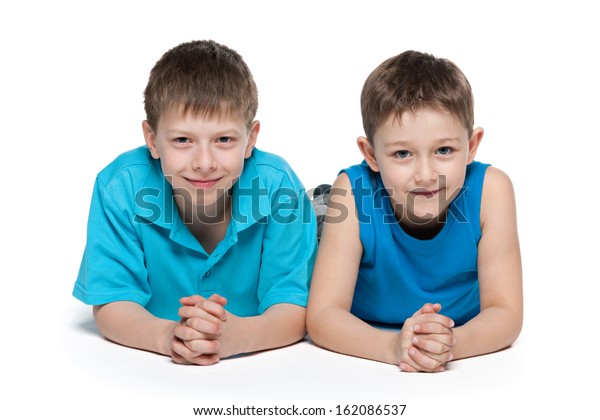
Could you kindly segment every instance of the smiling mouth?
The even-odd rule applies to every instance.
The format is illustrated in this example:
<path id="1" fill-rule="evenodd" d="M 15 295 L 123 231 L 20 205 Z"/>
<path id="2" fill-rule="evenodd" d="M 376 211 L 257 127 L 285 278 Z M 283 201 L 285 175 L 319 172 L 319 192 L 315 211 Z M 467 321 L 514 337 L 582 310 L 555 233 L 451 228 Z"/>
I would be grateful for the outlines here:
<path id="1" fill-rule="evenodd" d="M 418 189 L 410 191 L 410 193 L 418 197 L 431 198 L 432 198 L 438 194 L 441 190 L 442 189 L 432 190 L 433 191 L 422 189 Z"/>
<path id="2" fill-rule="evenodd" d="M 207 180 L 202 179 L 198 180 L 185 178 L 192 185 L 197 188 L 203 189 L 207 189 L 213 187 L 220 179 L 221 178 L 215 179 L 205 179 Z"/>

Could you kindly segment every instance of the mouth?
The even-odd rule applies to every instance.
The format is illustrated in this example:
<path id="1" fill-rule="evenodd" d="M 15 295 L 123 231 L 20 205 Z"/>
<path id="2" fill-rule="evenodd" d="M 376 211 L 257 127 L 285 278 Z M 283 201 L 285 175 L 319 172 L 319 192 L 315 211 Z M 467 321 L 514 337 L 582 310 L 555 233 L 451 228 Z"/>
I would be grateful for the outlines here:
<path id="1" fill-rule="evenodd" d="M 422 189 L 418 188 L 420 189 L 415 189 L 410 191 L 410 193 L 414 195 L 414 196 L 421 197 L 428 199 L 432 198 L 439 194 L 439 192 L 443 189 L 432 190 Z"/>
<path id="2" fill-rule="evenodd" d="M 203 189 L 207 189 L 212 187 L 222 178 L 210 179 L 193 179 L 185 178 L 188 182 L 196 188 Z"/>

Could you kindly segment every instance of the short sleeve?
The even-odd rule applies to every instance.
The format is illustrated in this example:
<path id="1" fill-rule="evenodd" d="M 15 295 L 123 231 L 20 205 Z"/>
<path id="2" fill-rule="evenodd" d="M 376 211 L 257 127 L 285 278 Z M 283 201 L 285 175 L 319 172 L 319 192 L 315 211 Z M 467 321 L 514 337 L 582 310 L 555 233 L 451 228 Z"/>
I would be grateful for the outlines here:
<path id="1" fill-rule="evenodd" d="M 148 275 L 144 262 L 144 253 L 133 220 L 133 211 L 125 188 L 115 188 L 109 191 L 98 178 L 95 183 L 91 204 L 87 230 L 87 240 L 77 280 L 72 294 L 86 304 L 98 305 L 116 301 L 132 301 L 144 306 L 149 302 L 151 292 L 148 282 Z"/>
<path id="2" fill-rule="evenodd" d="M 269 307 L 275 304 L 284 303 L 294 304 L 305 307 L 308 300 L 308 291 L 317 249 L 316 228 L 316 218 L 310 202 L 303 188 L 298 188 L 290 185 L 277 189 L 271 200 L 271 214 L 267 219 L 267 225 L 264 233 L 258 290 L 259 306 L 259 313 L 263 313 Z"/>

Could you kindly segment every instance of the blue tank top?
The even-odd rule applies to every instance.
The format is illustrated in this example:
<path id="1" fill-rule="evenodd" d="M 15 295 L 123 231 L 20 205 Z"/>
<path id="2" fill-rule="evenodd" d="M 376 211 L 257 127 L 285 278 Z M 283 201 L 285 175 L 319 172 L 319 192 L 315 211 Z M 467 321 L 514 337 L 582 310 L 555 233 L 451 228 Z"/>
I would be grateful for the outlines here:
<path id="1" fill-rule="evenodd" d="M 481 237 L 480 220 L 480 205 L 484 177 L 488 164 L 473 162 L 467 166 L 465 183 L 461 192 L 450 204 L 444 226 L 433 239 L 423 240 L 412 237 L 403 230 L 396 220 L 388 194 L 384 187 L 379 173 L 373 173 L 364 161 L 359 165 L 355 165 L 343 170 L 349 177 L 355 198 L 360 226 L 360 238 L 363 249 L 351 311 L 356 316 L 363 320 L 391 324 L 401 324 L 426 303 L 440 303 L 442 307 L 441 313 L 453 319 L 457 325 L 464 324 L 480 312 L 477 265 L 478 244 Z"/>

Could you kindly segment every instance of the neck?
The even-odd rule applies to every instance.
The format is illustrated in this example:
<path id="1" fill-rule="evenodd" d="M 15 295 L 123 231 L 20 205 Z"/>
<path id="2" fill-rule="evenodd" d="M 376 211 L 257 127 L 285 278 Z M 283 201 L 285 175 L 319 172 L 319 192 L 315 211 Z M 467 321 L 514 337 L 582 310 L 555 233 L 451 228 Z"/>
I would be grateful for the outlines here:
<path id="1" fill-rule="evenodd" d="M 213 203 L 208 205 L 201 204 L 202 198 L 196 197 L 195 202 L 186 201 L 183 195 L 174 194 L 175 203 L 176 203 L 179 215 L 186 225 L 214 225 L 229 221 L 231 213 L 231 196 L 230 192 L 226 192 Z"/>
<path id="2" fill-rule="evenodd" d="M 231 219 L 231 197 L 228 193 L 223 198 L 215 203 L 208 206 L 192 206 L 190 202 L 178 204 L 179 214 L 189 230 L 202 246 L 206 252 L 210 254 L 215 249 L 225 236 Z"/>
<path id="3" fill-rule="evenodd" d="M 434 238 L 442 229 L 445 224 L 447 211 L 445 211 L 437 217 L 429 219 L 408 220 L 408 217 L 403 218 L 399 223 L 400 227 L 409 235 L 417 239 L 425 240 Z"/>

